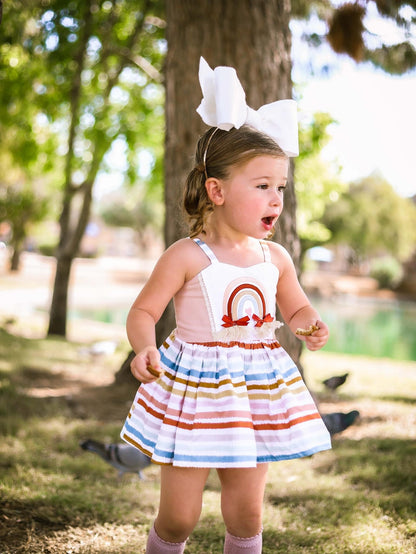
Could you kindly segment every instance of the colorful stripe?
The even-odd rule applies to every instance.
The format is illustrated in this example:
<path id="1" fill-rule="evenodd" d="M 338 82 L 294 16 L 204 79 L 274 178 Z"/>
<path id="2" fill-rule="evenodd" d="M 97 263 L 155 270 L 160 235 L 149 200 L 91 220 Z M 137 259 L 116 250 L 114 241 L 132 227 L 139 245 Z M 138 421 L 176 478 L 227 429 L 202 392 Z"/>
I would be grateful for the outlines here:
<path id="1" fill-rule="evenodd" d="M 166 373 L 155 382 L 140 386 L 121 434 L 122 438 L 149 455 L 155 463 L 197 467 L 252 467 L 259 463 L 307 456 L 330 447 L 329 435 L 294 363 L 276 341 L 245 343 L 221 343 L 209 344 L 185 343 L 172 335 L 160 349 L 162 365 Z"/>
<path id="2" fill-rule="evenodd" d="M 221 341 L 212 341 L 210 342 L 193 342 L 188 344 L 198 345 L 209 348 L 210 347 L 215 347 L 219 346 L 223 348 L 232 348 L 237 347 L 245 349 L 254 350 L 258 349 L 267 348 L 271 349 L 280 348 L 281 346 L 277 341 L 267 342 L 262 342 L 246 343 L 239 341 L 219 342 Z"/>

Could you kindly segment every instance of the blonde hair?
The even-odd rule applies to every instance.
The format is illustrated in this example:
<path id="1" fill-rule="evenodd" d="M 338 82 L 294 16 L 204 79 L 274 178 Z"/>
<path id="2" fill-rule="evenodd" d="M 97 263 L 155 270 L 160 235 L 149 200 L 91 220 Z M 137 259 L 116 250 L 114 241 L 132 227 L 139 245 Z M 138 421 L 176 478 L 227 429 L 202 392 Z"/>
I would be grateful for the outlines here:
<path id="1" fill-rule="evenodd" d="M 208 196 L 205 185 L 206 179 L 212 177 L 219 179 L 227 179 L 232 168 L 243 165 L 255 157 L 262 155 L 268 155 L 281 158 L 287 158 L 286 154 L 271 137 L 244 124 L 240 129 L 232 128 L 229 132 L 213 127 L 200 137 L 196 148 L 194 168 L 190 171 L 185 184 L 183 204 L 189 221 L 190 231 L 190 236 L 194 237 L 204 231 L 208 215 L 212 212 L 214 207 Z"/>

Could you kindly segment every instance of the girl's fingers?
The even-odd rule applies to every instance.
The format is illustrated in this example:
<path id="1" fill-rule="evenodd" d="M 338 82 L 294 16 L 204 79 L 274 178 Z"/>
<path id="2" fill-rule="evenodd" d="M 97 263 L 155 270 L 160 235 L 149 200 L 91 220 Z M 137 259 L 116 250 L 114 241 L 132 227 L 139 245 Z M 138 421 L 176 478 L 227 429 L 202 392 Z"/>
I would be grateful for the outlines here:
<path id="1" fill-rule="evenodd" d="M 160 366 L 160 355 L 158 351 L 153 351 L 153 350 L 148 353 L 146 363 L 146 368 L 149 373 L 154 377 L 159 377 L 163 374 L 163 370 Z"/>
<path id="2" fill-rule="evenodd" d="M 308 349 L 313 351 L 322 348 L 326 343 L 329 337 L 329 329 L 327 325 L 323 322 L 318 320 L 315 324 L 316 329 L 309 335 L 305 337 L 305 342 Z"/>
<path id="3" fill-rule="evenodd" d="M 131 370 L 134 377 L 143 383 L 148 383 L 160 377 L 164 373 L 160 366 L 160 355 L 156 348 L 143 351 L 134 357 L 131 363 Z"/>
<path id="4" fill-rule="evenodd" d="M 146 369 L 148 373 L 150 373 L 153 377 L 158 378 L 163 374 L 163 372 L 159 365 L 157 368 L 152 365 L 147 365 Z"/>
<path id="5" fill-rule="evenodd" d="M 145 364 L 141 357 L 136 355 L 134 359 L 132 360 L 131 365 L 131 370 L 134 377 L 139 380 L 142 381 L 143 377 L 143 371 L 145 368 Z"/>
<path id="6" fill-rule="evenodd" d="M 316 333 L 319 335 L 320 334 L 327 336 L 329 336 L 329 328 L 326 323 L 325 323 L 321 321 L 317 321 L 316 324 L 320 329 L 320 333 Z"/>

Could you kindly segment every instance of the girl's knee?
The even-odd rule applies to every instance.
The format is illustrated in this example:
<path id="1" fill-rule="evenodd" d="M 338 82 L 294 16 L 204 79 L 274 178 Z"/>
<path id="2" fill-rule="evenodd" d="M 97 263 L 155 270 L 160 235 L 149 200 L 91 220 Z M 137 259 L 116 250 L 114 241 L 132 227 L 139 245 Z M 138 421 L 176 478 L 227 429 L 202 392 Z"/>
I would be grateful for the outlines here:
<path id="1" fill-rule="evenodd" d="M 221 503 L 223 517 L 227 528 L 230 533 L 238 537 L 251 537 L 259 533 L 262 527 L 262 515 L 264 491 L 267 472 L 267 464 L 260 464 L 255 468 L 247 468 L 218 470 L 222 486 Z"/>
<path id="2" fill-rule="evenodd" d="M 190 512 L 185 510 L 180 513 L 171 513 L 168 517 L 164 517 L 159 514 L 155 522 L 155 528 L 159 536 L 166 541 L 175 542 L 183 541 L 190 535 L 198 521 L 200 513 Z"/>
<path id="3" fill-rule="evenodd" d="M 251 537 L 259 533 L 262 528 L 262 511 L 261 507 L 251 506 L 236 506 L 227 510 L 223 510 L 223 517 L 227 530 L 233 535 L 240 537 Z"/>
<path id="4" fill-rule="evenodd" d="M 159 507 L 159 512 L 155 524 L 155 528 L 160 537 L 166 541 L 177 542 L 185 540 L 193 530 L 199 518 L 202 507 L 202 497 L 204 487 L 209 470 L 200 468 L 180 468 L 172 466 L 162 466 L 161 477 L 161 499 Z"/>

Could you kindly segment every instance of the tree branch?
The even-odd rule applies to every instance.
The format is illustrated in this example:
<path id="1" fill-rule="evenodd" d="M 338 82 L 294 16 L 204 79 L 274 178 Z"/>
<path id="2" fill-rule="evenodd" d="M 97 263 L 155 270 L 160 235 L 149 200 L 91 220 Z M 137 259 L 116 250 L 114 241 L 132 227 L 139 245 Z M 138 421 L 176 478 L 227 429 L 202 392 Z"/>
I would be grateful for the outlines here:
<path id="1" fill-rule="evenodd" d="M 162 83 L 163 79 L 162 74 L 147 60 L 142 56 L 138 54 L 133 56 L 131 52 L 128 48 L 123 48 L 121 49 L 116 49 L 112 52 L 119 55 L 129 62 L 132 63 L 142 70 L 143 72 L 147 74 L 150 79 L 158 83 Z"/>
<path id="2" fill-rule="evenodd" d="M 140 16 L 137 20 L 136 25 L 130 37 L 127 45 L 125 50 L 131 51 L 137 43 L 143 29 L 146 19 L 146 15 L 150 8 L 151 4 L 151 0 L 146 0 L 144 4 L 143 9 Z M 122 71 L 126 66 L 126 61 L 122 59 L 119 64 L 114 74 L 108 81 L 106 90 L 105 97 L 108 98 L 110 94 L 112 89 L 117 82 Z"/>

